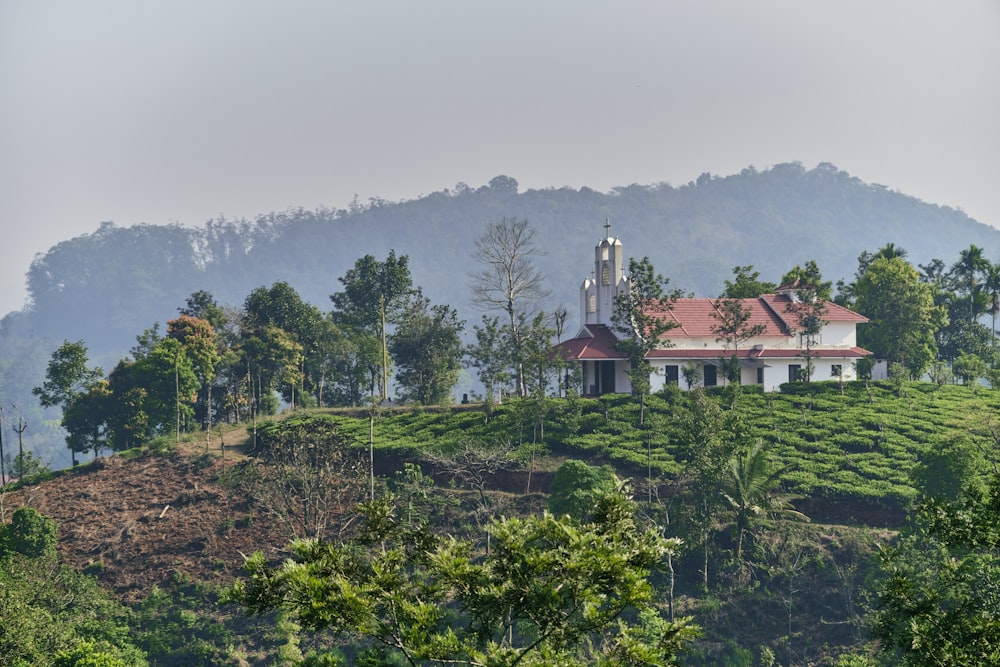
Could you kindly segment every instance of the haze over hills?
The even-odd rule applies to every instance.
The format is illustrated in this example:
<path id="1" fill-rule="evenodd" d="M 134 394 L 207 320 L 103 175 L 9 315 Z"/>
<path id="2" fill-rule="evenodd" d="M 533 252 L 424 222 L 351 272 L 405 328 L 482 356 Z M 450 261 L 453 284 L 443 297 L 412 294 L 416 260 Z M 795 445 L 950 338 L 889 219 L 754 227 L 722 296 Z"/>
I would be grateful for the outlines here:
<path id="1" fill-rule="evenodd" d="M 978 222 L 958 210 L 929 204 L 881 185 L 867 184 L 826 162 L 808 171 L 796 162 L 722 177 L 705 174 L 682 186 L 632 184 L 603 193 L 584 187 L 519 191 L 515 178 L 499 176 L 479 188 L 462 184 L 411 201 L 354 203 L 349 210 L 296 210 L 260 215 L 254 220 L 215 219 L 201 228 L 141 225 L 127 228 L 104 222 L 94 233 L 61 242 L 36 259 L 28 273 L 29 303 L 25 310 L 8 314 L 0 324 L 0 393 L 21 406 L 36 405 L 29 389 L 39 383 L 50 353 L 64 340 L 85 340 L 93 358 L 108 368 L 134 344 L 136 334 L 174 317 L 185 298 L 198 289 L 210 291 L 220 303 L 239 306 L 250 290 L 282 279 L 323 310 L 330 309 L 329 295 L 341 288 L 338 279 L 362 255 L 384 258 L 391 249 L 409 256 L 413 280 L 433 302 L 449 302 L 470 325 L 479 320 L 467 283 L 475 241 L 487 224 L 505 217 L 527 218 L 536 232 L 537 246 L 547 254 L 537 259 L 553 291 L 545 311 L 563 304 L 576 319 L 579 283 L 590 273 L 594 243 L 604 234 L 605 219 L 611 222 L 611 234 L 622 239 L 626 256 L 649 256 L 658 271 L 671 279 L 671 285 L 704 296 L 717 296 L 735 265 L 753 264 L 763 279 L 777 280 L 791 267 L 815 259 L 827 280 L 851 279 L 859 253 L 891 242 L 906 249 L 914 265 L 939 257 L 949 266 L 970 243 L 983 247 L 987 258 L 1000 259 L 1000 231 Z"/>

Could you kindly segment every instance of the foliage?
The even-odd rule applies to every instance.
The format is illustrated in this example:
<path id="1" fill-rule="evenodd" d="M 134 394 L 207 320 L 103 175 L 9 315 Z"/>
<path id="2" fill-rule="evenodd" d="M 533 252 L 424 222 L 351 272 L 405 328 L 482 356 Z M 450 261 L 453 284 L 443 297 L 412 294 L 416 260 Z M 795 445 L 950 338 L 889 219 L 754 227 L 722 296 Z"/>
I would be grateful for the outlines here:
<path id="1" fill-rule="evenodd" d="M 722 494 L 733 516 L 738 535 L 735 555 L 738 562 L 742 559 L 744 538 L 753 526 L 775 516 L 805 518 L 803 514 L 794 510 L 789 495 L 781 492 L 779 487 L 783 477 L 789 470 L 789 466 L 775 467 L 771 465 L 762 440 L 758 440 L 751 445 L 737 452 L 730 458 L 722 482 Z"/>
<path id="2" fill-rule="evenodd" d="M 859 278 L 853 288 L 855 310 L 869 318 L 870 322 L 859 328 L 858 344 L 872 351 L 877 358 L 903 363 L 914 377 L 918 377 L 934 358 L 936 353 L 934 334 L 946 321 L 944 309 L 935 305 L 931 286 L 921 282 L 915 269 L 901 258 L 877 258 Z"/>
<path id="3" fill-rule="evenodd" d="M 333 322 L 350 332 L 350 338 L 360 339 L 355 341 L 359 354 L 353 372 L 357 374 L 367 371 L 379 389 L 379 398 L 388 398 L 387 376 L 388 372 L 385 346 L 390 327 L 396 324 L 410 306 L 411 300 L 419 296 L 419 289 L 414 287 L 409 267 L 409 259 L 406 255 L 396 256 L 395 251 L 390 251 L 386 259 L 380 262 L 372 254 L 360 258 L 339 280 L 345 289 L 329 296 L 334 305 Z"/>
<path id="4" fill-rule="evenodd" d="M 578 459 L 569 459 L 558 468 L 552 481 L 548 503 L 550 511 L 557 516 L 567 515 L 579 522 L 587 521 L 595 505 L 594 501 L 600 495 L 613 489 L 617 483 L 614 471 L 610 466 L 592 466 Z"/>
<path id="5" fill-rule="evenodd" d="M 649 393 L 652 367 L 646 356 L 657 347 L 669 347 L 670 343 L 661 337 L 678 324 L 666 317 L 674 302 L 684 294 L 679 290 L 668 290 L 669 280 L 656 272 L 648 257 L 641 260 L 629 259 L 628 287 L 617 295 L 612 316 L 612 328 L 620 335 L 614 344 L 616 349 L 624 355 L 629 363 L 629 376 L 633 394 L 640 398 L 640 425 L 642 421 L 645 396 Z"/>
<path id="6" fill-rule="evenodd" d="M 997 664 L 1000 660 L 1000 564 L 997 554 L 1000 543 L 1000 477 L 996 477 L 988 489 L 969 488 L 958 501 L 948 502 L 933 498 L 923 502 L 899 544 L 884 551 L 881 560 L 883 575 L 877 586 L 872 620 L 874 636 L 880 640 L 884 652 L 906 666 Z"/>
<path id="7" fill-rule="evenodd" d="M 50 519 L 29 508 L 23 508 L 14 513 L 11 524 L 0 527 L 0 665 L 75 665 L 82 667 L 143 667 L 147 664 L 144 655 L 134 645 L 129 636 L 126 611 L 108 598 L 94 580 L 59 562 L 55 549 L 55 525 Z"/>
<path id="8" fill-rule="evenodd" d="M 778 287 L 775 283 L 759 280 L 760 273 L 753 270 L 753 265 L 735 266 L 733 270 L 734 280 L 724 280 L 725 288 L 720 299 L 733 299 L 756 298 L 764 294 L 773 294 Z"/>
<path id="9" fill-rule="evenodd" d="M 712 331 L 717 337 L 717 341 L 724 342 L 728 351 L 731 346 L 732 352 L 730 363 L 724 365 L 725 374 L 730 382 L 740 383 L 741 377 L 738 355 L 740 345 L 750 339 L 763 333 L 766 328 L 764 324 L 750 324 L 749 320 L 752 314 L 751 308 L 744 304 L 741 298 L 727 298 L 716 299 L 713 303 L 712 317 L 717 321 L 712 327 Z"/>
<path id="10" fill-rule="evenodd" d="M 83 341 L 71 342 L 67 340 L 53 353 L 46 370 L 46 379 L 42 385 L 31 390 L 38 398 L 43 407 L 61 406 L 65 409 L 76 398 L 87 391 L 92 384 L 99 380 L 103 373 L 101 368 L 88 368 L 88 350 Z"/>
<path id="11" fill-rule="evenodd" d="M 471 665 L 552 665 L 673 664 L 678 652 L 698 631 L 687 618 L 669 622 L 657 613 L 649 575 L 679 543 L 639 529 L 634 520 L 635 506 L 617 491 L 599 498 L 592 522 L 581 525 L 549 515 L 496 521 L 492 527 L 493 545 L 487 554 L 478 554 L 470 542 L 436 537 L 407 527 L 395 517 L 390 498 L 363 505 L 363 524 L 353 541 L 335 544 L 299 540 L 291 545 L 293 558 L 276 567 L 269 566 L 261 553 L 246 562 L 248 578 L 234 584 L 230 596 L 255 613 L 286 607 L 307 629 L 331 628 L 340 634 L 383 645 L 401 654 L 410 665 L 434 665 L 458 661 Z M 627 609 L 638 609 L 638 617 L 625 616 Z"/>
<path id="12" fill-rule="evenodd" d="M 963 491 L 972 486 L 985 487 L 987 463 L 980 445 L 966 434 L 956 434 L 939 443 L 932 443 L 932 448 L 920 456 L 919 464 L 914 471 L 914 481 L 925 497 L 941 499 L 947 501 L 955 501 L 959 499 Z"/>
<path id="13" fill-rule="evenodd" d="M 10 524 L 6 526 L 0 526 L 0 558 L 8 552 L 19 554 L 31 559 L 54 555 L 57 538 L 57 526 L 53 521 L 33 508 L 27 507 L 19 509 L 13 513 Z"/>
<path id="14" fill-rule="evenodd" d="M 786 312 L 791 315 L 794 323 L 791 327 L 791 334 L 800 336 L 800 350 L 799 355 L 803 360 L 804 381 L 811 382 L 814 368 L 813 359 L 815 355 L 814 348 L 824 327 L 829 323 L 823 318 L 827 311 L 826 301 L 820 297 L 821 290 L 810 287 L 804 287 L 797 290 L 794 298 L 786 307 Z"/>
<path id="15" fill-rule="evenodd" d="M 458 319 L 456 311 L 445 304 L 431 307 L 428 299 L 418 299 L 411 309 L 401 316 L 399 327 L 389 340 L 389 350 L 397 366 L 396 382 L 402 393 L 402 398 L 422 404 L 440 404 L 448 402 L 451 391 L 457 381 L 461 363 L 462 345 L 460 337 L 465 323 Z"/>

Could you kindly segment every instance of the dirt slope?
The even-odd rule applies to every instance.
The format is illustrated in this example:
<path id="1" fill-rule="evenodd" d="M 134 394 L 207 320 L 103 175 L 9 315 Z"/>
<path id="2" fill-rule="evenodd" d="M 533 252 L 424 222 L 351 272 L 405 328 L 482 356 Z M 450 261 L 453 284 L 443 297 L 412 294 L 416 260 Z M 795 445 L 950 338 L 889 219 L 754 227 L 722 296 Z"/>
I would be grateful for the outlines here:
<path id="1" fill-rule="evenodd" d="M 16 508 L 28 504 L 59 522 L 59 549 L 67 561 L 96 575 L 107 588 L 124 601 L 133 601 L 146 595 L 154 584 L 163 584 L 177 571 L 203 581 L 229 582 L 238 572 L 245 554 L 281 548 L 291 536 L 265 517 L 251 516 L 246 499 L 214 481 L 223 464 L 216 458 L 174 454 L 133 459 L 114 457 L 100 459 L 73 472 L 29 488 L 3 494 L 2 511 L 5 521 Z"/>

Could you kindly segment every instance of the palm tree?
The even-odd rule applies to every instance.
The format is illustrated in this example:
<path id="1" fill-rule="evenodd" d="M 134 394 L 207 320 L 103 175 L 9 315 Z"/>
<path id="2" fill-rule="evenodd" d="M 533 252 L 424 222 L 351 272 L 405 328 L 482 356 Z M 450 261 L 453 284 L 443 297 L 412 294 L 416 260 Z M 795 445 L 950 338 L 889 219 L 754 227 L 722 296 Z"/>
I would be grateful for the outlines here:
<path id="1" fill-rule="evenodd" d="M 876 254 L 873 259 L 881 258 L 888 259 L 905 259 L 908 254 L 904 248 L 898 247 L 893 243 L 890 242 L 881 248 Z"/>
<path id="2" fill-rule="evenodd" d="M 990 263 L 983 255 L 983 249 L 971 243 L 969 248 L 961 251 L 959 261 L 952 266 L 952 273 L 964 283 L 967 284 L 970 303 L 970 322 L 975 321 L 976 313 L 976 304 L 978 293 L 978 277 L 987 271 Z"/>
<path id="3" fill-rule="evenodd" d="M 757 440 L 753 445 L 735 453 L 728 461 L 722 485 L 722 494 L 734 516 L 737 533 L 736 560 L 741 559 L 745 535 L 754 524 L 772 517 L 780 516 L 808 521 L 808 517 L 794 509 L 791 504 L 792 496 L 779 491 L 779 486 L 783 475 L 789 470 L 790 466 L 773 467 L 770 463 L 762 440 Z"/>
<path id="4" fill-rule="evenodd" d="M 989 300 L 989 310 L 992 316 L 991 337 L 994 349 L 996 346 L 996 322 L 997 314 L 1000 313 L 1000 264 L 989 264 L 985 273 L 985 277 L 983 287 L 987 292 Z"/>

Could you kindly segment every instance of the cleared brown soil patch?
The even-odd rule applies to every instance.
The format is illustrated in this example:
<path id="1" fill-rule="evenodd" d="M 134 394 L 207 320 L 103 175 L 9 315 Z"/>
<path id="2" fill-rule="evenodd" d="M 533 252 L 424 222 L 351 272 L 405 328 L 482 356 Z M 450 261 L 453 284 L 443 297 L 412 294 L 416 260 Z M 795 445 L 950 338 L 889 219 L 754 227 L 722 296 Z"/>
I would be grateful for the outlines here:
<path id="1" fill-rule="evenodd" d="M 203 581 L 230 582 L 243 564 L 243 554 L 277 549 L 289 541 L 289 534 L 265 517 L 253 516 L 247 499 L 218 484 L 216 477 L 224 464 L 215 456 L 194 457 L 181 453 L 164 456 L 151 456 L 135 459 L 107 457 L 41 484 L 5 494 L 2 503 L 6 521 L 15 508 L 29 504 L 59 523 L 59 550 L 69 563 L 95 574 L 108 589 L 125 602 L 144 598 L 154 584 L 164 584 L 177 573 Z M 226 465 L 236 458 L 228 452 Z M 197 445 L 182 450 L 199 450 Z"/>

